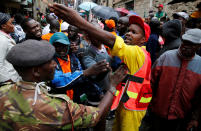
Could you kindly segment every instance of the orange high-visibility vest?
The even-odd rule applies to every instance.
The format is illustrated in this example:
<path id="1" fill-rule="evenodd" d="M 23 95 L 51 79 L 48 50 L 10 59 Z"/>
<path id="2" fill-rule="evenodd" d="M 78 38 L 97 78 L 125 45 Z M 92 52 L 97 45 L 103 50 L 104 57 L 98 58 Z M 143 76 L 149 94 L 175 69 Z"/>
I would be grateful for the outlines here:
<path id="1" fill-rule="evenodd" d="M 70 57 L 71 56 L 67 55 L 68 61 L 63 60 L 59 58 L 57 58 L 57 59 L 60 65 L 63 72 L 63 73 L 67 73 L 71 72 L 71 68 Z M 73 89 L 69 90 L 66 90 L 67 97 L 68 95 L 72 101 L 73 99 L 73 93 L 74 95 Z"/>
<path id="2" fill-rule="evenodd" d="M 142 48 L 143 51 L 145 55 L 145 61 L 142 67 L 133 75 L 127 75 L 126 82 L 126 83 L 124 82 L 120 83 L 117 87 L 117 92 L 116 92 L 114 97 L 112 107 L 111 105 L 111 110 L 115 110 L 118 106 L 120 101 L 122 101 L 125 108 L 129 110 L 133 110 L 141 111 L 146 110 L 151 100 L 152 96 L 152 90 L 150 84 L 151 66 L 151 61 L 149 53 L 144 49 Z"/>

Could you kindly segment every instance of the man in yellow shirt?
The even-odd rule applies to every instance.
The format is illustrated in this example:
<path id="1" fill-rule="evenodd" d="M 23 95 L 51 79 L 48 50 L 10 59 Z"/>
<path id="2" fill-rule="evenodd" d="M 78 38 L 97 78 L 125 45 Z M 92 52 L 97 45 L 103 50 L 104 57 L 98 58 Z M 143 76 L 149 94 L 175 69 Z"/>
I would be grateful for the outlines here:
<path id="1" fill-rule="evenodd" d="M 89 36 L 94 38 L 98 40 L 106 45 L 111 48 L 112 55 L 117 56 L 128 66 L 129 71 L 128 76 L 132 78 L 133 74 L 140 74 L 137 72 L 141 72 L 147 75 L 143 77 L 145 78 L 136 77 L 142 80 L 139 85 L 143 83 L 143 80 L 147 82 L 150 88 L 150 73 L 151 67 L 150 58 L 145 50 L 143 46 L 148 39 L 150 34 L 150 29 L 148 25 L 144 23 L 140 17 L 136 16 L 131 16 L 129 19 L 130 26 L 129 27 L 129 31 L 126 35 L 125 42 L 120 36 L 115 36 L 108 32 L 100 29 L 87 22 L 75 11 L 62 5 L 58 4 L 54 4 L 50 5 L 50 9 L 58 16 L 62 18 L 62 19 L 86 32 Z M 122 131 L 138 131 L 141 121 L 145 114 L 149 101 L 151 100 L 150 97 L 145 97 L 145 96 L 139 98 L 140 92 L 134 93 L 133 92 L 130 94 L 139 94 L 135 99 L 133 98 L 131 99 L 138 102 L 134 102 L 135 108 L 132 104 L 124 105 L 130 101 L 131 97 L 127 95 L 127 100 L 124 99 L 124 102 L 120 101 L 117 106 L 116 104 L 117 109 L 116 118 L 113 129 L 115 131 L 121 130 Z M 141 109 L 136 105 L 141 105 L 143 108 L 143 110 L 135 111 L 132 109 Z M 115 91 L 114 95 L 118 95 L 118 91 Z M 129 84 L 134 81 L 129 81 L 128 80 Z M 127 109 L 131 106 L 131 110 Z M 141 71 L 141 68 L 146 70 Z M 122 95 L 125 94 L 124 90 Z M 144 67 L 145 64 L 148 67 Z M 125 87 L 121 87 L 127 90 Z M 137 101 L 138 97 L 139 99 L 141 100 Z M 142 105 L 143 103 L 146 107 Z M 136 81 L 133 83 L 136 84 Z M 129 85 L 127 88 L 130 88 Z"/>
<path id="2" fill-rule="evenodd" d="M 128 74 L 133 75 L 140 70 L 145 62 L 145 59 L 146 55 L 142 48 L 144 48 L 145 50 L 144 42 L 148 40 L 150 33 L 150 29 L 148 25 L 144 23 L 142 19 L 140 17 L 136 16 L 131 16 L 129 19 L 130 26 L 129 27 L 128 32 L 125 37 L 125 41 L 119 37 L 116 37 L 116 41 L 113 46 L 111 54 L 114 56 L 118 56 L 127 66 L 129 70 Z M 125 89 L 119 101 L 119 107 L 113 108 L 114 104 L 113 102 L 112 109 L 116 109 L 117 108 L 113 127 L 113 131 L 138 131 L 141 123 L 141 121 L 144 116 L 146 112 L 147 105 L 145 106 L 146 108 L 141 109 L 137 108 L 131 109 L 130 107 L 126 107 L 124 103 L 125 103 L 125 99 L 129 99 L 131 96 L 127 93 L 125 93 L 127 89 Z M 149 66 L 149 71 L 151 67 L 152 66 Z M 139 91 L 135 93 L 138 93 L 142 90 Z"/>

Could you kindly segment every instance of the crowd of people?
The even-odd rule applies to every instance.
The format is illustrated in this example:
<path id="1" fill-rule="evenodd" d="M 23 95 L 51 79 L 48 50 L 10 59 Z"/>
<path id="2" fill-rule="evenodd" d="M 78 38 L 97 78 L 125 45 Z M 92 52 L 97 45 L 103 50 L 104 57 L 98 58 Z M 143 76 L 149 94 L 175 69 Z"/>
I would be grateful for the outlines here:
<path id="1" fill-rule="evenodd" d="M 101 19 L 94 17 L 91 21 L 84 20 L 77 11 L 59 4 L 48 5 L 51 13 L 46 15 L 45 22 L 39 22 L 31 18 L 26 18 L 20 14 L 15 14 L 13 18 L 8 14 L 4 13 L 0 13 L 0 115 L 0 130 L 10 131 L 15 130 L 26 130 L 35 131 L 40 130 L 44 131 L 49 130 L 79 130 L 83 131 L 94 130 L 98 130 L 102 131 L 106 130 L 106 119 L 115 118 L 111 129 L 114 131 L 196 131 L 201 130 L 201 61 L 201 2 L 197 6 L 198 10 L 189 15 L 184 11 L 174 13 L 171 20 L 167 13 L 163 11 L 163 4 L 159 5 L 155 15 L 151 10 L 148 17 L 144 19 L 137 15 L 128 14 L 122 16 L 118 19 L 112 17 L 106 20 Z"/>

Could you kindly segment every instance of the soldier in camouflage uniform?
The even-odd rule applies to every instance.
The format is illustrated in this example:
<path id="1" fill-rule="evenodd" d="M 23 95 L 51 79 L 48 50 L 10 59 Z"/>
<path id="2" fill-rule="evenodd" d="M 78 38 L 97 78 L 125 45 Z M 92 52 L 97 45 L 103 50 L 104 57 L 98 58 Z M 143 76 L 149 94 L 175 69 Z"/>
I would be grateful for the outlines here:
<path id="1" fill-rule="evenodd" d="M 23 80 L 14 84 L 8 83 L 0 87 L 0 130 L 3 131 L 15 130 L 26 131 L 37 131 L 39 130 L 44 131 L 67 130 L 77 128 L 88 127 L 93 126 L 99 121 L 100 117 L 104 115 L 107 111 L 112 102 L 113 95 L 116 91 L 113 87 L 121 81 L 125 76 L 125 68 L 120 68 L 112 77 L 110 90 L 108 91 L 98 107 L 93 107 L 77 104 L 70 100 L 68 96 L 62 94 L 52 95 L 48 93 L 50 87 L 46 86 L 44 81 L 52 80 L 54 75 L 56 64 L 52 59 L 55 53 L 54 47 L 47 42 L 43 41 L 31 40 L 27 40 L 20 44 L 13 47 L 7 56 L 7 60 L 12 63 L 14 67 L 22 77 Z"/>

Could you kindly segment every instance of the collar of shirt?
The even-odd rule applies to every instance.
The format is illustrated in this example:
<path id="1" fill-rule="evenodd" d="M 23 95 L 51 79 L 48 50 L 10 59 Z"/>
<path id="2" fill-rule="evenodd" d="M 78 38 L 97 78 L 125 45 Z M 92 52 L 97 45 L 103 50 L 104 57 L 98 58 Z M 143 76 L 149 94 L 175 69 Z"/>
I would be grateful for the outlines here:
<path id="1" fill-rule="evenodd" d="M 1 30 L 0 29 L 1 34 L 7 37 L 12 38 L 10 35 L 5 32 Z"/>
<path id="2" fill-rule="evenodd" d="M 121 36 L 119 35 L 119 31 L 116 31 L 116 34 L 121 37 L 121 38 L 125 40 L 125 34 Z"/>
<path id="3" fill-rule="evenodd" d="M 24 80 L 17 82 L 16 83 L 17 86 L 27 90 L 34 90 L 36 86 L 36 84 L 37 83 L 33 82 L 22 81 Z"/>

